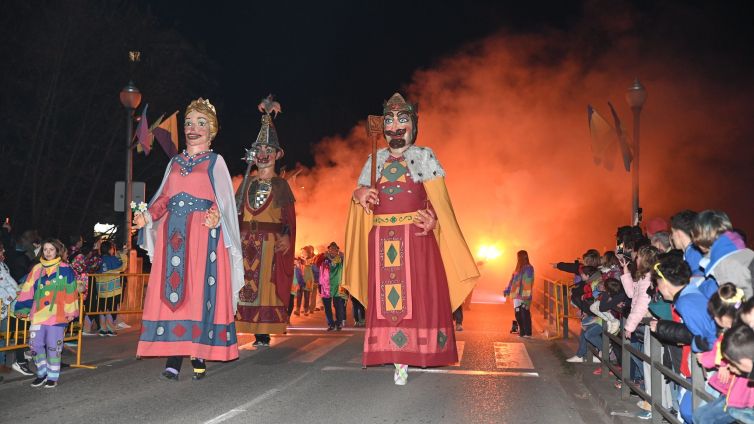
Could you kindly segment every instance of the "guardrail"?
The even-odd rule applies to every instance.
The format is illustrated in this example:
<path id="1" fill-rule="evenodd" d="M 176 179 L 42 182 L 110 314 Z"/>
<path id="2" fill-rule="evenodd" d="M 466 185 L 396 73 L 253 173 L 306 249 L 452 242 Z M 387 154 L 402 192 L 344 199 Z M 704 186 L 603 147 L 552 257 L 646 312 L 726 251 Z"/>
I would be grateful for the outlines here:
<path id="1" fill-rule="evenodd" d="M 550 325 L 554 325 L 556 330 L 556 337 L 569 338 L 569 320 L 578 317 L 577 313 L 570 304 L 570 289 L 572 284 L 545 277 L 543 280 L 542 289 L 538 291 L 542 296 L 542 303 L 540 306 L 542 310 L 544 322 Z"/>
<path id="2" fill-rule="evenodd" d="M 595 354 L 601 361 L 601 378 L 607 378 L 611 373 L 621 380 L 621 398 L 627 401 L 632 391 L 652 406 L 652 423 L 662 423 L 664 419 L 673 424 L 679 424 L 683 423 L 669 410 L 662 405 L 662 385 L 665 377 L 692 393 L 692 409 L 696 410 L 702 400 L 709 402 L 715 398 L 705 391 L 705 384 L 704 371 L 692 354 L 690 360 L 691 377 L 690 381 L 663 364 L 663 344 L 650 332 L 649 355 L 631 346 L 630 341 L 623 337 L 625 320 L 621 319 L 620 333 L 616 335 L 608 333 L 606 324 L 602 324 L 601 352 L 608 354 L 597 355 L 597 348 L 587 341 L 587 351 L 586 362 L 591 363 Z M 632 355 L 637 358 L 643 363 L 649 364 L 651 368 L 649 393 L 630 380 L 630 367 Z M 609 361 L 611 341 L 613 346 L 619 346 L 621 350 L 621 369 Z M 651 331 L 647 325 L 645 331 Z"/>
<path id="3" fill-rule="evenodd" d="M 133 315 L 142 313 L 146 286 L 148 282 L 149 274 L 96 274 L 89 277 L 89 293 L 85 300 L 84 296 L 79 295 L 79 317 L 66 327 L 64 342 L 76 342 L 76 363 L 70 367 L 92 369 L 97 367 L 90 365 L 81 364 L 82 342 L 82 332 L 84 328 L 84 321 L 86 317 L 95 317 L 108 314 Z M 0 352 L 8 352 L 28 348 L 29 321 L 9 316 L 4 327 L 0 329 L 0 337 L 4 342 L 4 346 L 0 346 Z M 98 283 L 95 278 L 106 279 L 109 275 L 117 277 L 122 288 L 120 295 L 100 298 L 98 294 Z"/>

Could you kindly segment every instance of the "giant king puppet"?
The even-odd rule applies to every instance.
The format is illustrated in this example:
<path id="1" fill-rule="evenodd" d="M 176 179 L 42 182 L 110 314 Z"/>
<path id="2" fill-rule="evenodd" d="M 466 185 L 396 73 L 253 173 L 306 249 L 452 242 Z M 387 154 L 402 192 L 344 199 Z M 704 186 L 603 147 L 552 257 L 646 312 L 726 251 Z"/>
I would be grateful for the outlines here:
<path id="1" fill-rule="evenodd" d="M 445 172 L 430 148 L 416 145 L 418 114 L 417 106 L 407 101 L 397 92 L 384 104 L 382 120 L 384 137 L 389 147 L 376 151 L 375 179 L 370 178 L 371 156 L 363 167 L 350 206 L 346 231 L 344 286 L 367 307 L 367 325 L 364 342 L 363 366 L 392 363 L 395 367 L 394 383 L 405 386 L 408 376 L 408 365 L 422 367 L 450 365 L 458 360 L 454 331 L 451 318 L 453 310 L 460 306 L 473 288 L 479 272 L 458 225 L 445 184 Z"/>

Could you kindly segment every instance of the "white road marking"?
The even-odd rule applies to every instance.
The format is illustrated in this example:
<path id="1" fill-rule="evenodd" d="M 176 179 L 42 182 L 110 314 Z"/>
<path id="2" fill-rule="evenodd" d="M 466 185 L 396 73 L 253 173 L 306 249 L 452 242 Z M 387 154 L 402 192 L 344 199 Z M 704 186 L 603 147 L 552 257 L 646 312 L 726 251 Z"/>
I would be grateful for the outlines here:
<path id="1" fill-rule="evenodd" d="M 512 343 L 494 342 L 494 349 L 496 368 L 501 369 L 534 369 L 534 366 L 523 343 Z"/>
<path id="2" fill-rule="evenodd" d="M 472 370 L 459 370 L 439 368 L 426 368 L 426 369 L 410 367 L 409 370 L 409 374 L 414 373 L 444 374 L 457 375 L 488 376 L 521 377 L 540 377 L 537 372 L 496 371 Z M 322 369 L 322 371 L 357 371 L 364 372 L 362 368 L 333 366 L 327 366 Z M 394 372 L 394 368 L 386 366 L 384 367 L 378 367 L 370 368 L 371 371 L 384 372 Z"/>
<path id="3" fill-rule="evenodd" d="M 310 374 L 310 372 L 306 372 L 298 377 L 283 385 L 269 390 L 253 399 L 214 418 L 205 422 L 204 424 L 216 424 L 220 423 L 247 411 L 253 406 L 270 398 L 296 384 Z"/>

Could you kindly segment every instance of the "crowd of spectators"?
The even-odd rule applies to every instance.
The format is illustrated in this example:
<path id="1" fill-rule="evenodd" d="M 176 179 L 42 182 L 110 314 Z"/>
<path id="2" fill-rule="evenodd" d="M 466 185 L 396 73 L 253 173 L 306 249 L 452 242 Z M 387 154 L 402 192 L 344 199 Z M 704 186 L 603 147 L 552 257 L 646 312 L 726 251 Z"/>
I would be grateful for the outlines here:
<path id="1" fill-rule="evenodd" d="M 571 363 L 586 363 L 589 344 L 598 352 L 602 349 L 603 326 L 608 333 L 622 337 L 636 349 L 648 354 L 651 336 L 661 341 L 663 364 L 690 381 L 692 361 L 697 361 L 704 370 L 705 386 L 715 400 L 692 409 L 691 392 L 667 379 L 663 379 L 661 393 L 652 393 L 650 365 L 631 354 L 629 378 L 685 423 L 754 423 L 754 304 L 752 285 L 754 266 L 754 251 L 747 248 L 745 232 L 735 229 L 726 213 L 715 210 L 697 212 L 685 210 L 671 216 L 669 225 L 661 217 L 650 220 L 643 231 L 640 227 L 622 227 L 618 230 L 616 250 L 601 253 L 590 248 L 575 262 L 553 264 L 557 269 L 573 274 L 572 303 L 581 313 L 581 330 L 578 349 L 567 361 Z M 614 361 L 620 370 L 622 348 L 611 339 L 610 352 L 600 352 L 601 360 Z M 651 404 L 641 399 L 637 404 L 639 418 L 651 419 Z M 622 383 L 619 379 L 614 385 L 619 389 Z M 601 366 L 593 372 L 601 374 Z M 600 358 L 594 357 L 593 362 L 600 362 Z"/>

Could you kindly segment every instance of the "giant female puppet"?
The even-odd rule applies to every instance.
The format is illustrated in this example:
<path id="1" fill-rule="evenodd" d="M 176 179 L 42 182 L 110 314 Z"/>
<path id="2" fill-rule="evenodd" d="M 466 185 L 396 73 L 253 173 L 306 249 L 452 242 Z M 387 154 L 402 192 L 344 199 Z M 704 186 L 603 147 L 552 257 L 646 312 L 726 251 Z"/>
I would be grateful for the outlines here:
<path id="1" fill-rule="evenodd" d="M 444 182 L 445 172 L 430 148 L 415 146 L 418 116 L 416 106 L 407 102 L 397 92 L 383 106 L 383 129 L 388 148 L 377 151 L 375 187 L 370 187 L 371 156 L 363 167 L 349 212 L 346 234 L 345 287 L 367 307 L 367 329 L 365 334 L 363 360 L 364 366 L 388 363 L 395 363 L 394 383 L 401 385 L 407 384 L 407 365 L 426 367 L 447 365 L 458 361 L 451 315 L 471 291 L 479 274 L 456 220 Z"/>
<path id="2" fill-rule="evenodd" d="M 234 318 L 238 301 L 238 293 L 243 283 L 243 269 L 236 206 L 231 179 L 224 159 L 209 148 L 218 130 L 218 123 L 214 105 L 201 98 L 190 103 L 186 110 L 184 125 L 186 149 L 170 160 L 162 183 L 150 203 L 147 211 L 135 214 L 134 225 L 140 229 L 139 245 L 148 252 L 152 265 L 144 306 L 142 329 L 137 351 L 138 356 L 168 356 L 162 378 L 177 381 L 184 355 L 191 357 L 194 370 L 193 378 L 198 380 L 206 376 L 205 360 L 229 361 L 239 357 Z"/>
<path id="3" fill-rule="evenodd" d="M 257 165 L 258 173 L 250 179 L 248 172 L 239 191 L 240 228 L 244 260 L 244 285 L 240 293 L 237 324 L 240 332 L 255 334 L 254 346 L 269 346 L 271 333 L 285 333 L 288 319 L 287 308 L 290 301 L 296 228 L 294 197 L 288 182 L 275 174 L 275 162 L 285 154 L 280 146 L 271 113 L 278 114 L 281 106 L 270 96 L 259 104 L 259 110 L 264 113 L 261 120 L 261 128 L 255 141 L 247 152 L 246 160 L 251 165 Z"/>

